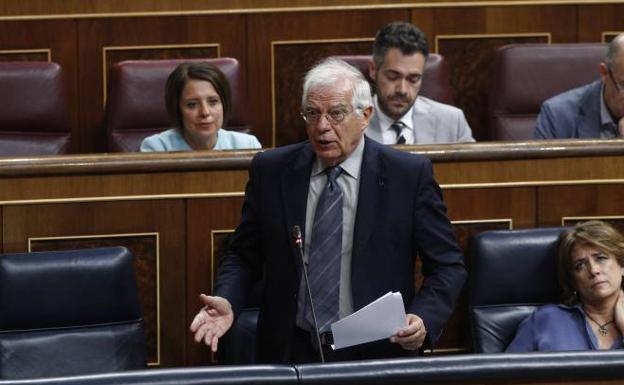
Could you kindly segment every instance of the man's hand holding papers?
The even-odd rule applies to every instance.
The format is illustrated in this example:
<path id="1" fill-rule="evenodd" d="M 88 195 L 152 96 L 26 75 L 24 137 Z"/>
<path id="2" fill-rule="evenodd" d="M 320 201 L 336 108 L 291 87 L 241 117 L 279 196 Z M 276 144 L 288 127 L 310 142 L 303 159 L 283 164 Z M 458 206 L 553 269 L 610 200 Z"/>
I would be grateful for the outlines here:
<path id="1" fill-rule="evenodd" d="M 332 324 L 331 328 L 334 341 L 333 350 L 386 338 L 390 338 L 391 342 L 400 344 L 406 350 L 416 350 L 422 345 L 426 335 L 426 329 L 421 318 L 413 314 L 406 314 L 402 297 L 400 292 L 393 293 L 389 292 L 356 312 Z"/>

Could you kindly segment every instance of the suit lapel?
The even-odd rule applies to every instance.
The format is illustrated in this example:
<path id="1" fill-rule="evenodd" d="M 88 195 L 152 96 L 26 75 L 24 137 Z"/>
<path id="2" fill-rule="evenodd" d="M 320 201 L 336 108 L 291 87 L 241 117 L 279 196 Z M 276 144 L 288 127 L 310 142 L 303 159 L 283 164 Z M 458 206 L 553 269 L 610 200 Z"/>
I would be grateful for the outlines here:
<path id="1" fill-rule="evenodd" d="M 378 217 L 377 210 L 382 206 L 378 203 L 384 199 L 383 195 L 386 181 L 383 170 L 384 166 L 382 163 L 378 147 L 383 145 L 378 144 L 367 138 L 366 139 L 360 176 L 361 177 L 358 198 L 358 204 L 356 216 L 353 242 L 352 263 L 352 276 L 357 277 L 357 268 L 365 265 L 364 257 L 367 244 L 372 232 L 375 227 L 375 221 Z"/>
<path id="2" fill-rule="evenodd" d="M 440 130 L 437 129 L 438 125 L 438 121 L 437 114 L 433 114 L 430 112 L 431 108 L 430 104 L 426 103 L 422 97 L 417 97 L 412 111 L 412 117 L 414 137 L 414 144 L 420 144 L 435 143 L 437 137 Z"/>
<path id="3" fill-rule="evenodd" d="M 314 154 L 309 144 L 305 144 L 294 156 L 289 162 L 290 164 L 285 172 L 282 176 L 281 185 L 281 191 L 283 199 L 284 209 L 284 213 L 288 234 L 291 234 L 294 226 L 298 225 L 302 230 L 305 235 L 305 226 L 307 199 L 312 162 L 314 158 Z M 293 242 L 291 242 L 297 269 L 297 280 L 299 276 L 302 266 L 302 262 L 299 253 Z"/>
<path id="4" fill-rule="evenodd" d="M 369 125 L 365 132 L 366 136 L 380 143 L 383 143 L 383 137 L 380 126 L 379 117 L 378 113 L 375 111 L 372 116 L 370 120 Z"/>

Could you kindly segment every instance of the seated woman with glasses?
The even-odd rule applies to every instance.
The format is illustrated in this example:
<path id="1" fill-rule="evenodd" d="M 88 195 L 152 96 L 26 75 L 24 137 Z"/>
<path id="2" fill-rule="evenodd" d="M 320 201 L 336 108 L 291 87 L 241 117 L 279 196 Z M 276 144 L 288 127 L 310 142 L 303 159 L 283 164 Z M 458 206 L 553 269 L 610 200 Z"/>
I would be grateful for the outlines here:
<path id="1" fill-rule="evenodd" d="M 622 289 L 622 276 L 624 272 L 624 237 L 609 224 L 599 221 L 587 221 L 565 230 L 560 234 L 557 264 L 559 282 L 562 290 L 562 304 L 542 306 L 520 324 L 514 339 L 507 348 L 506 352 L 594 350 L 619 349 L 623 347 L 624 319 L 624 293 Z"/>
<path id="2" fill-rule="evenodd" d="M 165 101 L 169 117 L 174 127 L 161 133 L 145 138 L 140 147 L 142 152 L 161 151 L 221 150 L 232 149 L 254 149 L 261 148 L 259 141 L 252 135 L 223 129 L 222 127 L 231 109 L 230 88 L 227 78 L 217 67 L 207 62 L 195 62 L 180 64 L 169 76 L 166 84 Z"/>

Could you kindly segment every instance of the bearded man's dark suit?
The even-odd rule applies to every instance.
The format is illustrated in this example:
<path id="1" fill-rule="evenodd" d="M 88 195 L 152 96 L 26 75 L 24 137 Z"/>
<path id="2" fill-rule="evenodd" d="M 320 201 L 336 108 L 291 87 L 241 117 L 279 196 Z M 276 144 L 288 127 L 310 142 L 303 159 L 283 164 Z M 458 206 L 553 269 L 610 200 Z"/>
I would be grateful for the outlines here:
<path id="1" fill-rule="evenodd" d="M 355 224 L 352 257 L 352 291 L 354 311 L 359 309 L 389 291 L 401 291 L 407 312 L 417 314 L 425 323 L 429 343 L 435 344 L 462 288 L 466 274 L 462 255 L 447 217 L 439 186 L 434 180 L 431 163 L 427 158 L 399 151 L 364 137 L 365 143 L 361 171 L 358 203 Z M 219 267 L 214 294 L 229 299 L 236 317 L 240 313 L 253 281 L 264 275 L 264 288 L 257 331 L 258 357 L 259 362 L 289 363 L 293 340 L 302 263 L 292 238 L 292 230 L 295 225 L 304 226 L 311 169 L 315 156 L 309 141 L 258 153 L 253 159 L 242 212 L 242 218 Z M 422 260 L 425 279 L 419 292 L 415 293 L 414 270 L 417 254 Z M 394 356 L 401 347 L 388 343 L 388 353 L 381 356 Z"/>

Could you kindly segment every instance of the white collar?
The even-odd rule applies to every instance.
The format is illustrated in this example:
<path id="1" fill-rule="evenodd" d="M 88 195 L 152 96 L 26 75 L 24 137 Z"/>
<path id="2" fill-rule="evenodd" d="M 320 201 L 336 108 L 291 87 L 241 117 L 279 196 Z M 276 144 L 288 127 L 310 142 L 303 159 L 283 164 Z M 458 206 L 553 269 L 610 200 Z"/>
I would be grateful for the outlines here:
<path id="1" fill-rule="evenodd" d="M 362 161 L 363 157 L 365 138 L 362 136 L 359 143 L 350 155 L 341 163 L 339 165 L 343 170 L 347 174 L 351 176 L 356 179 L 358 179 L 360 174 Z M 324 172 L 327 166 L 323 165 L 320 158 L 316 157 L 312 168 L 311 175 L 313 177 L 318 175 Z"/>
<path id="2" fill-rule="evenodd" d="M 378 101 L 377 95 L 375 95 L 373 99 L 375 110 L 379 120 L 379 126 L 382 133 L 386 131 L 390 130 L 390 127 L 395 121 L 383 113 L 379 106 Z M 413 132 L 414 130 L 412 117 L 416 103 L 414 103 L 406 113 L 399 119 L 405 126 L 404 130 L 407 129 Z"/>

